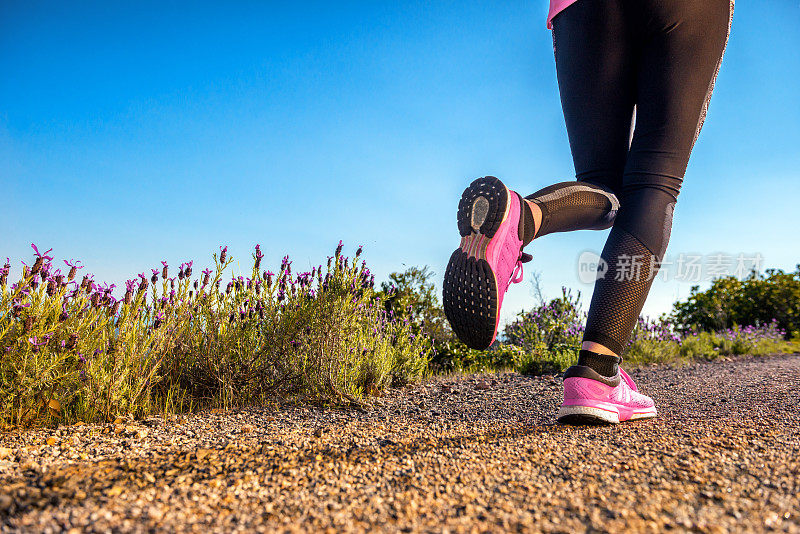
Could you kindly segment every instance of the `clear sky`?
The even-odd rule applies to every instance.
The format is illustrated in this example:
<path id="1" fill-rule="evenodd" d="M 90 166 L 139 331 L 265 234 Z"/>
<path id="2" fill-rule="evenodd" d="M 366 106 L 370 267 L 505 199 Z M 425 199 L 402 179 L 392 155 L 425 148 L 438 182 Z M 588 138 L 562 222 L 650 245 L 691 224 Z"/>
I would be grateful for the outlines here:
<path id="1" fill-rule="evenodd" d="M 270 266 L 288 252 L 300 268 L 323 262 L 341 238 L 350 251 L 360 244 L 379 280 L 406 266 L 430 264 L 440 284 L 446 261 L 459 241 L 454 216 L 461 191 L 475 177 L 492 173 L 523 194 L 574 176 L 559 100 L 544 1 L 406 2 L 35 2 L 7 0 L 0 4 L 0 256 L 29 260 L 31 242 L 53 250 L 58 258 L 80 258 L 99 279 L 118 282 L 167 260 L 174 265 L 191 258 L 202 269 L 221 243 L 248 265 L 253 245 L 260 243 Z M 799 216 L 800 170 L 800 4 L 795 0 L 739 1 L 729 44 L 705 126 L 688 169 L 667 254 L 761 253 L 764 266 L 792 270 L 800 260 Z M 535 259 L 527 268 L 540 273 L 546 297 L 558 295 L 562 284 L 582 290 L 587 303 L 592 288 L 578 279 L 578 255 L 584 250 L 601 250 L 607 231 L 549 235 L 529 247 Z M 656 282 L 644 312 L 656 315 L 689 293 L 690 281 Z M 504 318 L 532 304 L 530 271 L 508 298 Z"/>

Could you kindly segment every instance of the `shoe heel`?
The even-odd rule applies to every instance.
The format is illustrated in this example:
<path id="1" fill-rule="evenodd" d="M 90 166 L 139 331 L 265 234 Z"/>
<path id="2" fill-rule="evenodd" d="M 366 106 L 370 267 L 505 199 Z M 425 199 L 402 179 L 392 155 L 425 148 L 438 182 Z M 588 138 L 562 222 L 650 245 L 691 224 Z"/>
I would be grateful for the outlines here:
<path id="1" fill-rule="evenodd" d="M 500 180 L 490 175 L 473 181 L 464 191 L 459 202 L 457 216 L 458 228 L 461 236 L 465 237 L 473 233 L 482 234 L 492 239 L 504 219 L 508 204 L 508 191 Z"/>
<path id="2" fill-rule="evenodd" d="M 559 410 L 557 418 L 559 423 L 566 424 L 619 424 L 620 420 L 619 413 L 599 408 L 588 406 L 566 405 L 562 405 Z"/>

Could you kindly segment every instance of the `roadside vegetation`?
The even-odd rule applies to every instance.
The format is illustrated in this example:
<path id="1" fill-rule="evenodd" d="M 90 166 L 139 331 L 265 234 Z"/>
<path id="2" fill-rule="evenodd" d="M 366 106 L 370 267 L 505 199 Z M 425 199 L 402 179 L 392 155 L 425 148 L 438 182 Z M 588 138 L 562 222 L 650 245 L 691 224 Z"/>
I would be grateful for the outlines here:
<path id="1" fill-rule="evenodd" d="M 352 258 L 343 256 L 341 242 L 325 265 L 295 274 L 288 256 L 274 272 L 262 269 L 262 253 L 256 245 L 250 275 L 223 278 L 233 259 L 223 247 L 214 257 L 214 267 L 195 275 L 191 261 L 173 270 L 166 264 L 127 281 L 122 299 L 114 298 L 114 286 L 95 282 L 90 274 L 79 278 L 80 262 L 67 262 L 64 274 L 48 253 L 37 253 L 31 266 L 23 268 L 18 281 L 9 285 L 10 266 L 8 261 L 0 274 L 0 425 L 7 427 L 63 422 L 112 420 L 119 415 L 144 416 L 155 413 L 259 403 L 278 398 L 353 404 L 392 385 L 418 379 L 427 371 L 430 343 L 413 333 L 410 322 L 385 309 L 374 288 L 374 277 L 361 259 L 361 247 Z"/>
<path id="2" fill-rule="evenodd" d="M 800 351 L 800 265 L 793 274 L 771 269 L 762 274 L 753 273 L 745 280 L 729 277 L 715 279 L 709 289 L 702 292 L 695 285 L 687 302 L 676 302 L 671 312 L 656 319 L 640 317 L 623 355 L 626 365 L 660 364 L 678 364 L 696 360 L 711 360 L 745 354 L 760 355 Z M 433 372 L 471 372 L 510 370 L 528 374 L 557 374 L 576 362 L 586 318 L 579 293 L 563 287 L 561 296 L 546 301 L 535 284 L 534 291 L 541 301 L 533 309 L 521 312 L 498 336 L 498 341 L 487 351 L 470 350 L 451 333 L 432 288 L 431 272 L 413 268 L 403 273 L 395 273 L 391 276 L 396 298 L 417 311 L 412 319 L 413 330 L 431 342 L 431 368 Z"/>
<path id="3" fill-rule="evenodd" d="M 580 294 L 563 288 L 562 295 L 520 313 L 488 351 L 469 350 L 452 334 L 439 302 L 430 269 L 415 267 L 393 274 L 378 288 L 358 249 L 352 257 L 343 256 L 341 241 L 327 261 L 308 272 L 294 272 L 288 256 L 272 271 L 262 265 L 263 255 L 256 245 L 248 277 L 225 274 L 233 260 L 224 246 L 213 257 L 213 267 L 195 274 L 191 260 L 172 269 L 166 262 L 125 282 L 124 289 L 96 282 L 90 274 L 81 275 L 82 263 L 55 259 L 33 245 L 34 259 L 14 273 L 9 259 L 0 270 L 0 428 L 111 420 L 123 415 L 138 416 L 263 403 L 279 400 L 359 405 L 368 397 L 432 373 L 510 370 L 533 374 L 556 374 L 576 361 L 585 319 Z M 624 356 L 628 364 L 669 363 L 740 355 L 799 351 L 800 267 L 792 274 L 772 269 L 744 280 L 718 278 L 705 293 L 693 288 L 691 297 L 657 320 L 641 318 Z"/>

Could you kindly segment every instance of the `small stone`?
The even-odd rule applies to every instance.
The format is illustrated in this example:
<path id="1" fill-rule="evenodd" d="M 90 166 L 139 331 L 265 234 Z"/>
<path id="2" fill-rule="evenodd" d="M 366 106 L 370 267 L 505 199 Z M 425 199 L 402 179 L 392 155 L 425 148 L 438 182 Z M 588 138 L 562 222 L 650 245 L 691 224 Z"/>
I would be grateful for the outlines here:
<path id="1" fill-rule="evenodd" d="M 57 442 L 56 438 L 51 436 L 52 437 L 47 438 L 46 443 L 49 446 L 55 446 Z"/>
<path id="2" fill-rule="evenodd" d="M 5 447 L 0 447 L 0 460 L 4 460 L 8 457 L 10 457 L 13 452 L 13 450 L 9 448 Z"/>
<path id="3" fill-rule="evenodd" d="M 245 424 L 244 426 L 243 424 L 240 430 L 242 433 L 248 433 L 254 431 L 254 429 L 253 425 L 249 424 Z"/>
<path id="4" fill-rule="evenodd" d="M 489 383 L 485 381 L 480 381 L 475 385 L 475 389 L 478 390 L 487 390 L 491 387 Z"/>

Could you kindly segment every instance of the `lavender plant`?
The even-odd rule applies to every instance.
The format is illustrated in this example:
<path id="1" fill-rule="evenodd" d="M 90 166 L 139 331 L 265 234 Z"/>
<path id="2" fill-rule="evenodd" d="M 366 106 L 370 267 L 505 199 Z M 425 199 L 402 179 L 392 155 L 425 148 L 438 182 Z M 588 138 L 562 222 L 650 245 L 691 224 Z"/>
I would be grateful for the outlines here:
<path id="1" fill-rule="evenodd" d="M 780 328 L 777 319 L 768 323 L 742 327 L 738 326 L 714 332 L 681 331 L 669 315 L 655 319 L 640 316 L 622 355 L 628 365 L 659 363 L 671 364 L 689 360 L 708 359 L 740 354 L 767 354 L 797 350 L 796 345 L 784 340 L 786 332 Z M 576 362 L 584 327 L 586 314 L 581 311 L 580 293 L 574 296 L 567 288 L 562 288 L 562 296 L 527 312 L 520 313 L 517 319 L 506 327 L 504 333 L 506 342 L 518 348 L 523 352 L 514 353 L 513 362 L 507 361 L 501 365 L 506 368 L 512 367 L 521 372 L 537 374 L 557 372 Z"/>
<path id="2" fill-rule="evenodd" d="M 504 335 L 507 342 L 529 350 L 544 348 L 551 352 L 578 351 L 583 333 L 586 313 L 581 311 L 580 300 L 580 291 L 573 295 L 572 290 L 562 286 L 562 296 L 545 303 L 530 311 L 520 313 L 515 321 L 506 326 Z"/>
<path id="3" fill-rule="evenodd" d="M 88 273 L 79 280 L 80 262 L 64 261 L 66 274 L 62 274 L 49 251 L 42 253 L 34 246 L 35 260 L 31 266 L 24 265 L 17 281 L 9 286 L 10 259 L 0 271 L 0 421 L 4 427 L 81 420 L 108 420 L 123 414 L 138 416 L 161 412 L 256 403 L 278 397 L 357 403 L 391 385 L 420 377 L 426 370 L 429 350 L 423 340 L 413 335 L 407 323 L 390 318 L 374 292 L 374 277 L 360 257 L 360 247 L 353 258 L 343 257 L 341 241 L 324 269 L 321 264 L 308 272 L 292 273 L 292 261 L 285 256 L 276 273 L 260 268 L 264 256 L 257 244 L 250 274 L 222 279 L 233 260 L 224 246 L 213 256 L 214 266 L 193 277 L 193 262 L 181 263 L 173 277 L 167 262 L 126 282 L 121 298 L 114 297 L 115 285 L 99 284 Z"/>

